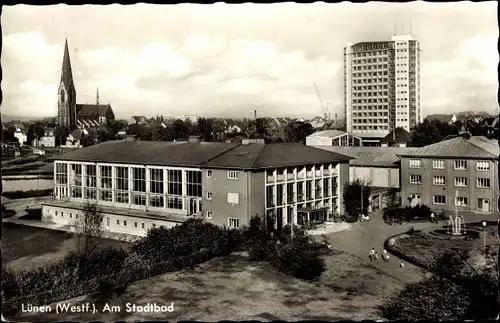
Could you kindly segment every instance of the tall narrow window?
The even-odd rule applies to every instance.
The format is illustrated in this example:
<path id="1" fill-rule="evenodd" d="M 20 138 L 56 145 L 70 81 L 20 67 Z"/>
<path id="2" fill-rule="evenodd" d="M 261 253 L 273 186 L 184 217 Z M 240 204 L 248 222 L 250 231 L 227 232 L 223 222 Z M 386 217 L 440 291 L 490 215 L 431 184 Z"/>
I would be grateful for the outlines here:
<path id="1" fill-rule="evenodd" d="M 200 197 L 202 197 L 202 172 L 200 171 L 186 171 L 187 196 Z"/>
<path id="2" fill-rule="evenodd" d="M 115 185 L 115 202 L 129 204 L 129 168 L 125 167 L 117 166 L 115 169 L 116 182 Z"/>
<path id="3" fill-rule="evenodd" d="M 105 201 L 111 202 L 112 200 L 112 166 L 108 166 L 107 165 L 103 166 L 100 166 L 100 200 Z"/>
<path id="4" fill-rule="evenodd" d="M 80 164 L 71 164 L 70 167 L 70 177 L 71 193 L 71 197 L 74 198 L 82 198 L 82 165 Z"/>
<path id="5" fill-rule="evenodd" d="M 132 204 L 139 205 L 146 205 L 146 168 L 140 168 L 132 167 Z"/>
<path id="6" fill-rule="evenodd" d="M 164 173 L 163 169 L 149 169 L 150 174 L 149 177 L 150 184 L 149 205 L 153 207 L 164 208 L 164 196 L 163 198 L 164 190 Z"/>
<path id="7" fill-rule="evenodd" d="M 85 192 L 85 199 L 96 200 L 97 198 L 97 180 L 96 169 L 96 165 L 85 165 L 85 183 L 86 187 Z"/>
<path id="8" fill-rule="evenodd" d="M 182 178 L 182 170 L 173 170 L 171 169 L 167 171 L 167 208 L 176 209 L 183 209 L 182 194 L 182 185 L 183 187 Z"/>

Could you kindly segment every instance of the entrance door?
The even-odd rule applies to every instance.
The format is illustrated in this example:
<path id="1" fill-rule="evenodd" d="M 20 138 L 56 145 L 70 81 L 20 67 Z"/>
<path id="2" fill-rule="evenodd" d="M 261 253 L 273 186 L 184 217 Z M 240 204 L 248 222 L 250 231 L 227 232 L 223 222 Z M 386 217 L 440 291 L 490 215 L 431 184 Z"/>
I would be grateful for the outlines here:
<path id="1" fill-rule="evenodd" d="M 483 200 L 482 205 L 483 203 L 482 211 L 485 212 L 490 212 L 489 200 L 487 199 L 483 199 L 482 202 Z"/>
<path id="2" fill-rule="evenodd" d="M 198 200 L 192 199 L 189 200 L 188 214 L 191 215 L 196 214 L 198 212 L 197 201 Z"/>

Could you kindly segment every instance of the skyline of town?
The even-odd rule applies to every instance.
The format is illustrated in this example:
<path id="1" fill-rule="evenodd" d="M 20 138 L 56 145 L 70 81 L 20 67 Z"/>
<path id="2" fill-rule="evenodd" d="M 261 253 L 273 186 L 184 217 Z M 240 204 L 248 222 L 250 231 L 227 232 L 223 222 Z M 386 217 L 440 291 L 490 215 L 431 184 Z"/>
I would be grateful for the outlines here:
<path id="1" fill-rule="evenodd" d="M 496 99 L 498 54 L 496 48 L 498 36 L 493 2 L 452 4 L 434 4 L 419 2 L 399 5 L 376 3 L 359 6 L 352 4 L 332 4 L 220 5 L 207 6 L 185 5 L 156 7 L 151 5 L 97 7 L 93 6 L 71 7 L 62 5 L 39 8 L 27 6 L 6 7 L 3 14 L 4 48 L 2 64 L 5 72 L 3 114 L 25 116 L 52 116 L 57 114 L 57 88 L 60 77 L 65 33 L 67 31 L 78 102 L 94 104 L 97 86 L 103 104 L 110 102 L 118 118 L 129 118 L 140 110 L 142 115 L 183 115 L 252 117 L 255 109 L 260 116 L 289 116 L 312 117 L 324 114 L 313 84 L 318 86 L 322 103 L 328 103 L 329 113 L 343 119 L 343 47 L 350 42 L 384 40 L 396 34 L 408 33 L 411 25 L 411 33 L 422 45 L 422 104 L 424 115 L 472 110 L 493 112 L 497 106 Z M 140 25 L 123 26 L 129 14 L 149 17 Z M 280 16 L 287 16 L 292 23 L 283 29 Z M 101 23 L 90 26 L 79 21 L 88 21 L 91 16 Z M 259 28 L 249 28 L 255 15 L 259 17 Z M 378 28 L 373 29 L 355 23 L 360 19 Z M 175 24 L 177 18 L 187 22 L 182 28 Z M 341 32 L 332 37 L 328 31 L 340 28 Z M 168 23 L 159 23 L 161 15 L 166 15 Z M 272 34 L 263 33 L 270 28 L 276 31 Z M 98 27 L 102 32 L 91 32 Z M 235 27 L 229 32 L 227 25 Z M 36 19 L 26 20 L 36 14 Z M 446 16 L 439 15 L 445 9 Z M 224 19 L 216 18 L 223 13 Z M 119 28 L 120 34 L 112 33 Z"/>

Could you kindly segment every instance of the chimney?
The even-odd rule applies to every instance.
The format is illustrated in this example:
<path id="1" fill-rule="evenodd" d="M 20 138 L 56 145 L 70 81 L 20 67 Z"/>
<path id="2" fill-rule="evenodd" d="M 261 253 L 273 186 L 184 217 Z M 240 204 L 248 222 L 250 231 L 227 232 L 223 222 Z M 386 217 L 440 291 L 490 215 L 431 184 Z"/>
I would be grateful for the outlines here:
<path id="1" fill-rule="evenodd" d="M 137 141 L 136 136 L 132 135 L 127 135 L 125 138 L 125 140 L 126 142 Z"/>
<path id="2" fill-rule="evenodd" d="M 254 120 L 258 119 L 257 118 L 257 110 L 254 110 Z"/>

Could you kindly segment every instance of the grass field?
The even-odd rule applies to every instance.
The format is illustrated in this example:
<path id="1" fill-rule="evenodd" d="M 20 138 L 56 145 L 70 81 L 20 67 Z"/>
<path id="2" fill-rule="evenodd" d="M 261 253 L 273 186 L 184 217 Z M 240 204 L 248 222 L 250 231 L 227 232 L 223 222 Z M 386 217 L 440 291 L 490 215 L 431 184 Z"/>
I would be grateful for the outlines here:
<path id="1" fill-rule="evenodd" d="M 194 320 L 207 321 L 230 320 L 333 320 L 348 319 L 352 320 L 379 319 L 378 306 L 384 299 L 404 287 L 401 282 L 384 274 L 356 257 L 341 252 L 337 252 L 326 257 L 328 268 L 319 281 L 310 283 L 279 273 L 266 263 L 253 262 L 240 255 L 233 255 L 227 258 L 217 258 L 199 266 L 193 270 L 184 270 L 155 277 L 133 283 L 123 290 L 85 296 L 65 301 L 76 305 L 88 303 L 94 304 L 99 311 L 106 304 L 122 307 L 120 313 L 70 313 L 59 315 L 55 313 L 22 314 L 11 318 L 20 321 L 41 320 L 45 321 L 60 320 L 88 321 L 93 320 L 109 321 L 124 320 L 131 321 L 154 320 Z M 140 305 L 148 303 L 163 305 L 174 303 L 174 312 L 161 314 L 149 313 L 125 313 L 125 303 Z"/>
<path id="2" fill-rule="evenodd" d="M 65 232 L 21 225 L 7 222 L 3 224 L 2 249 L 3 265 L 7 265 L 14 268 L 33 268 L 44 264 L 50 261 L 56 260 L 66 255 L 68 251 L 75 249 L 77 241 L 76 236 Z M 106 245 L 110 244 L 127 248 L 131 245 L 125 242 L 106 239 L 102 239 L 102 245 Z"/>

